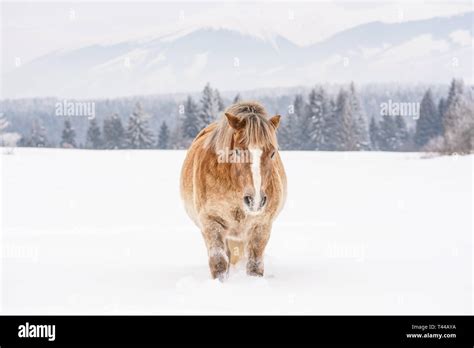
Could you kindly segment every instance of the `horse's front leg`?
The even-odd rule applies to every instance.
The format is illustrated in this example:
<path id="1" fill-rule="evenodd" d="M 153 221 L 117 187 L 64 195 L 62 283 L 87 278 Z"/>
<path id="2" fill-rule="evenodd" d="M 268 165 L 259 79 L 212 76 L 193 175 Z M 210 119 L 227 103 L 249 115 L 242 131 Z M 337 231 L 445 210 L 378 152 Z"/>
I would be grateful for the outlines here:
<path id="1" fill-rule="evenodd" d="M 249 232 L 247 246 L 248 259 L 247 264 L 247 274 L 253 276 L 263 276 L 264 272 L 264 264 L 263 259 L 264 251 L 270 236 L 271 229 L 271 225 L 255 225 Z"/>
<path id="2" fill-rule="evenodd" d="M 215 217 L 206 217 L 203 222 L 203 228 L 202 232 L 208 251 L 210 272 L 213 279 L 217 278 L 222 282 L 227 276 L 229 265 L 229 260 L 224 241 L 225 222 L 221 218 Z"/>

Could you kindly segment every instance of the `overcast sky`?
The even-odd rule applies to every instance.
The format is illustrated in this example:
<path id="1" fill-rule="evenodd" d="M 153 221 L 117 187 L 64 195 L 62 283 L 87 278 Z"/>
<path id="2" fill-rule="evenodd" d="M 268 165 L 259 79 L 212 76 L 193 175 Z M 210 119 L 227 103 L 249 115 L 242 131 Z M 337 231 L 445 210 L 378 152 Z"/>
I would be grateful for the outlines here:
<path id="1" fill-rule="evenodd" d="M 453 15 L 472 11 L 472 1 L 415 1 L 370 1 L 366 2 L 318 1 L 294 3 L 269 1 L 263 2 L 221 2 L 217 3 L 197 1 L 191 2 L 118 2 L 44 3 L 36 1 L 28 3 L 2 2 L 2 48 L 3 68 L 8 71 L 14 63 L 14 57 L 20 57 L 23 63 L 54 50 L 79 47 L 94 43 L 118 42 L 131 39 L 148 38 L 203 26 L 223 27 L 237 29 L 259 35 L 278 33 L 298 44 L 305 45 L 322 40 L 339 31 L 364 23 L 373 21 L 394 22 Z"/>

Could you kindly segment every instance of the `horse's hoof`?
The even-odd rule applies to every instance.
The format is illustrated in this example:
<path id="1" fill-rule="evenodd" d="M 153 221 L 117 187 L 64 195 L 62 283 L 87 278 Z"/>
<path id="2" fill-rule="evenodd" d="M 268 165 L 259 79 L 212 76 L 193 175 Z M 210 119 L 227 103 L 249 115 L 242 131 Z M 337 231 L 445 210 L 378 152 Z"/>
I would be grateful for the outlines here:
<path id="1" fill-rule="evenodd" d="M 211 272 L 212 278 L 215 279 L 219 279 L 220 281 L 224 281 L 227 277 L 228 266 L 228 262 L 225 257 L 218 255 L 220 256 L 215 256 L 210 258 L 209 260 L 209 264 Z"/>
<path id="2" fill-rule="evenodd" d="M 252 276 L 254 276 L 263 277 L 264 273 L 263 264 L 262 262 L 249 261 L 247 264 L 247 275 Z"/>
<path id="3" fill-rule="evenodd" d="M 228 273 L 226 272 L 223 273 L 215 274 L 214 279 L 218 279 L 222 283 L 226 281 L 228 277 Z"/>
<path id="4" fill-rule="evenodd" d="M 263 277 L 264 273 L 263 271 L 247 271 L 247 275 L 257 277 Z"/>

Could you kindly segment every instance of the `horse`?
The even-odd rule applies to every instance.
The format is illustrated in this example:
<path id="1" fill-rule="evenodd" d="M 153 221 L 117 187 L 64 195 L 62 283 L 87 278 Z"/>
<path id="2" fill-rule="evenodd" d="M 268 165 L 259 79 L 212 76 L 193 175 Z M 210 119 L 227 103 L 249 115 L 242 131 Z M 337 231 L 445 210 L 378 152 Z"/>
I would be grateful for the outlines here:
<path id="1" fill-rule="evenodd" d="M 220 119 L 201 130 L 190 145 L 182 167 L 180 182 L 181 197 L 188 215 L 201 231 L 207 250 L 209 267 L 212 278 L 224 281 L 228 276 L 230 265 L 234 265 L 241 260 L 246 259 L 246 273 L 250 276 L 264 276 L 264 251 L 270 236 L 273 222 L 282 209 L 286 199 L 287 181 L 283 164 L 279 154 L 276 131 L 280 123 L 280 114 L 270 118 L 262 105 L 257 102 L 239 102 L 227 107 Z"/>

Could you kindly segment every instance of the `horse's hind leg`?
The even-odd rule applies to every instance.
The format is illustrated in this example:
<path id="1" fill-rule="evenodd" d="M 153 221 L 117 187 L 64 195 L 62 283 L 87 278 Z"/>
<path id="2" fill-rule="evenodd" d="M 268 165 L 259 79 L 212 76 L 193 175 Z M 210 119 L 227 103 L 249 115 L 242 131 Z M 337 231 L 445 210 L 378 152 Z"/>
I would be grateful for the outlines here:
<path id="1" fill-rule="evenodd" d="M 263 259 L 264 251 L 270 236 L 271 228 L 270 226 L 262 225 L 255 225 L 250 231 L 248 237 L 247 247 L 248 259 L 246 269 L 248 275 L 255 276 L 263 276 L 264 272 L 264 264 Z"/>
<path id="2" fill-rule="evenodd" d="M 210 272 L 213 279 L 217 278 L 222 281 L 226 278 L 229 266 L 229 259 L 224 241 L 223 234 L 225 228 L 225 224 L 223 220 L 217 217 L 211 217 L 204 220 L 202 233 L 208 250 Z"/>

